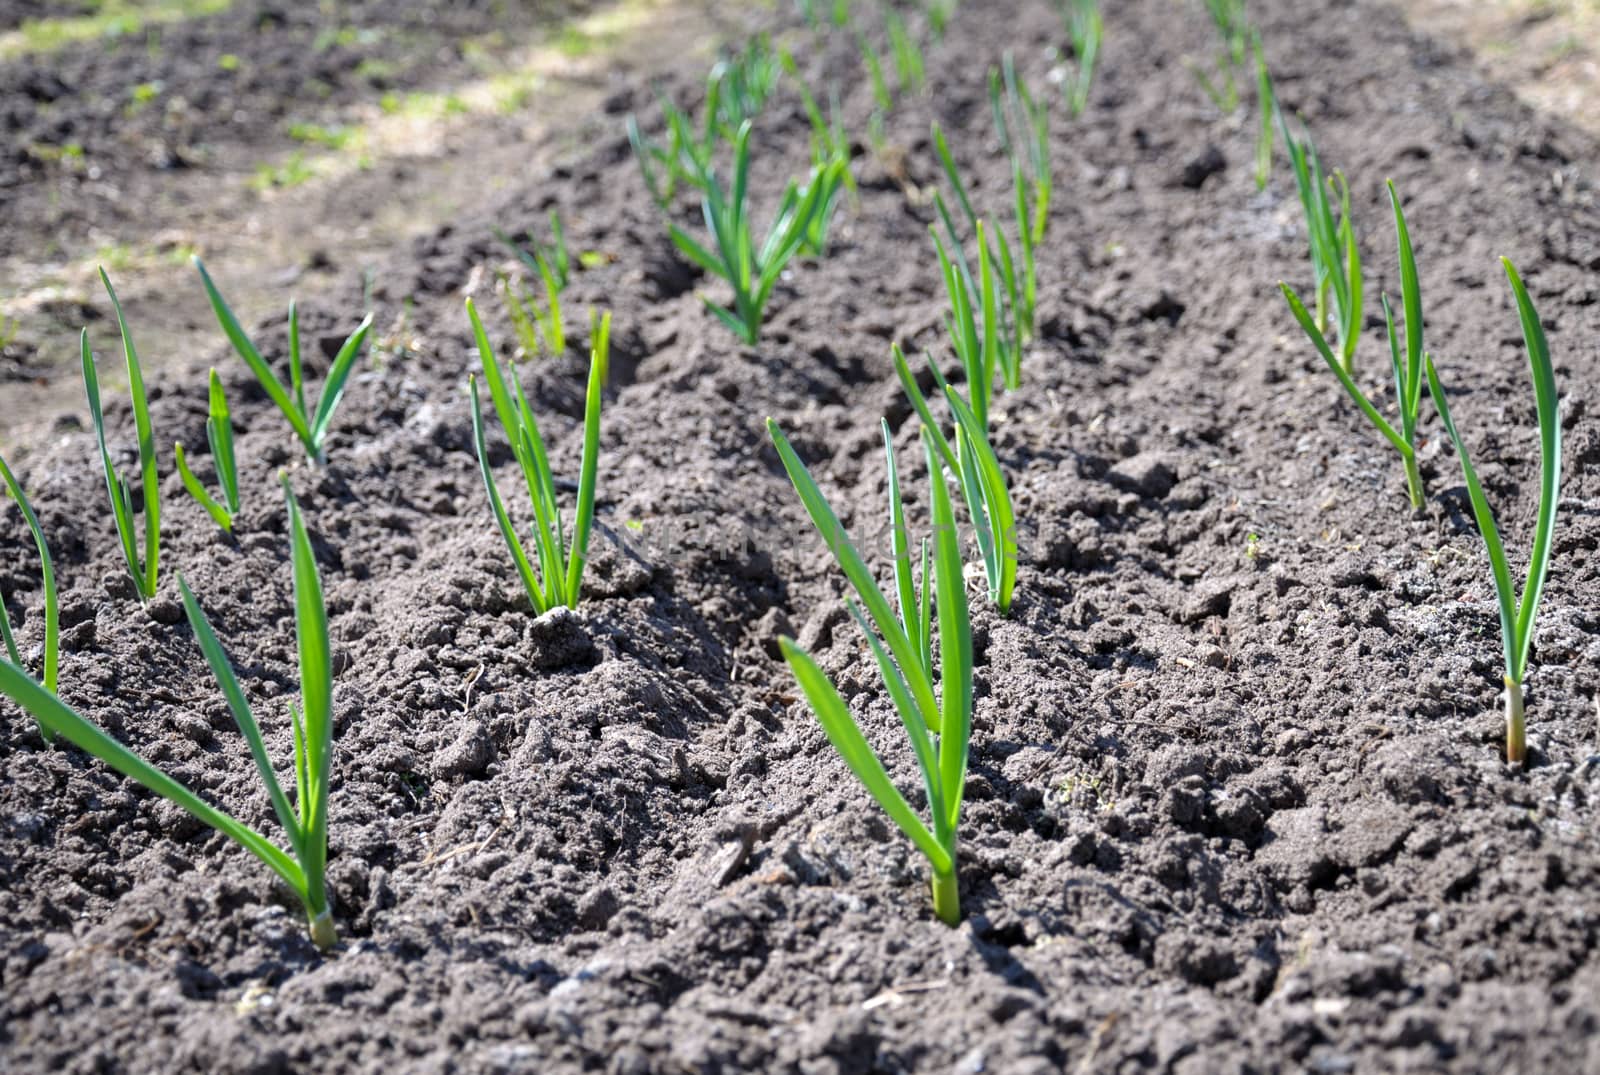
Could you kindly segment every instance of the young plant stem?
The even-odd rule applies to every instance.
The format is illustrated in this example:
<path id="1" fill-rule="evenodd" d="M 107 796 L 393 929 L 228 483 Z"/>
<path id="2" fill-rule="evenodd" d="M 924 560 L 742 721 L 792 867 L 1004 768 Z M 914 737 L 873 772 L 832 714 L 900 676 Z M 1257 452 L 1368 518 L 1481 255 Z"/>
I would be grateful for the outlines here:
<path id="1" fill-rule="evenodd" d="M 291 803 L 277 778 L 260 731 L 229 660 L 187 583 L 179 576 L 179 589 L 190 628 L 247 743 L 275 814 L 289 837 L 287 851 L 232 815 L 216 807 L 108 735 L 11 662 L 0 658 L 0 692 L 22 706 L 43 726 L 129 778 L 164 797 L 250 852 L 285 882 L 301 901 L 312 940 L 323 950 L 337 942 L 326 883 L 328 803 L 332 753 L 332 665 L 326 611 L 315 560 L 303 518 L 285 476 L 283 483 L 288 506 L 300 679 L 300 704 L 290 703 L 295 755 L 295 801 Z"/>
<path id="2" fill-rule="evenodd" d="M 239 355 L 255 375 L 262 388 L 285 416 L 310 461 L 319 466 L 324 462 L 326 436 L 336 409 L 373 322 L 373 315 L 369 312 L 346 339 L 330 364 L 314 410 L 308 406 L 304 388 L 297 304 L 291 299 L 288 315 L 290 385 L 285 386 L 259 351 L 214 283 L 200 258 L 196 256 L 191 259 L 197 271 L 219 324 Z"/>
<path id="3" fill-rule="evenodd" d="M 960 921 L 960 904 L 958 878 L 953 865 L 951 869 L 945 872 L 933 871 L 931 875 L 932 903 L 935 916 L 947 925 L 956 926 Z"/>
<path id="4" fill-rule="evenodd" d="M 59 661 L 59 602 L 51 554 L 37 517 L 20 484 L 4 458 L 0 455 L 0 475 L 11 498 L 15 500 L 33 537 L 41 562 L 41 572 L 45 606 L 44 643 L 42 682 L 45 689 L 52 692 L 56 689 Z M 3 595 L 0 595 L 0 631 L 9 660 L 20 667 L 21 659 L 9 626 Z M 42 722 L 37 722 L 46 744 L 54 741 L 54 736 Z"/>
<path id="5" fill-rule="evenodd" d="M 1431 358 L 1426 361 L 1429 390 L 1440 419 L 1456 451 L 1479 533 L 1489 556 L 1500 618 L 1506 694 L 1506 761 L 1519 766 L 1526 758 L 1522 687 L 1525 681 L 1533 642 L 1534 626 L 1552 555 L 1554 523 L 1559 501 L 1561 457 L 1561 426 L 1558 391 L 1545 333 L 1531 300 L 1511 261 L 1501 259 L 1516 301 L 1533 382 L 1540 437 L 1540 494 L 1534 538 L 1527 575 L 1519 598 L 1496 520 L 1450 411 L 1447 396 Z"/>
<path id="6" fill-rule="evenodd" d="M 1505 690 L 1506 740 L 1506 762 L 1517 767 L 1526 763 L 1526 741 L 1522 686 L 1508 676 L 1504 678 Z"/>
<path id="7" fill-rule="evenodd" d="M 155 596 L 159 571 L 160 493 L 153 433 L 140 363 L 121 306 L 107 274 L 102 267 L 99 275 L 114 308 L 123 346 L 138 445 L 142 510 L 144 517 L 144 556 L 140 556 L 133 518 L 135 504 L 130 483 L 112 462 L 106 441 L 97 374 L 86 330 L 80 332 L 80 358 L 92 423 L 95 430 L 110 503 L 124 558 L 142 605 Z"/>

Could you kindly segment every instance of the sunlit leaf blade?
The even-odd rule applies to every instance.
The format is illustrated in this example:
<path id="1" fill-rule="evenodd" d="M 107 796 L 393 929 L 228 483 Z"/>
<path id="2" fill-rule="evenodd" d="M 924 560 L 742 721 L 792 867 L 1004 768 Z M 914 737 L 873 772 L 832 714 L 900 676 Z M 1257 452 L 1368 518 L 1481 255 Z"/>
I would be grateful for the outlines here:
<path id="1" fill-rule="evenodd" d="M 212 497 L 189 467 L 182 443 L 175 443 L 174 448 L 175 461 L 182 483 L 193 499 L 206 511 L 222 530 L 231 532 L 232 518 L 227 508 Z"/>
<path id="2" fill-rule="evenodd" d="M 1541 476 L 1539 509 L 1528 573 L 1517 616 L 1517 646 L 1512 667 L 1514 681 L 1521 682 L 1532 643 L 1533 626 L 1543 591 L 1553 547 L 1553 532 L 1559 497 L 1561 458 L 1561 427 L 1557 389 L 1546 337 L 1537 313 L 1519 275 L 1511 262 L 1502 257 L 1502 263 L 1515 296 L 1535 390 L 1541 449 Z"/>
<path id="3" fill-rule="evenodd" d="M 316 441 L 304 413 L 303 402 L 299 405 L 259 352 L 214 284 L 202 261 L 196 256 L 192 260 L 201 278 L 214 312 L 225 334 L 256 377 L 258 381 L 289 422 L 295 434 L 308 454 L 314 457 Z M 291 339 L 297 343 L 298 333 L 291 330 Z"/>
<path id="4" fill-rule="evenodd" d="M 60 648 L 59 603 L 53 563 L 48 544 L 36 514 L 22 487 L 4 458 L 0 455 L 0 475 L 10 496 L 16 503 L 32 536 L 41 561 L 41 574 L 45 616 L 42 682 L 45 689 L 52 692 L 56 691 Z M 2 600 L 0 600 L 0 626 L 6 633 L 5 644 L 13 662 L 20 667 L 21 661 L 10 633 Z"/>
<path id="5" fill-rule="evenodd" d="M 952 845 L 957 830 L 968 761 L 972 695 L 972 642 L 958 534 L 943 471 L 935 463 L 931 440 L 924 436 L 930 475 L 930 498 L 934 537 L 934 572 L 937 595 L 935 604 L 939 621 L 942 725 L 939 750 L 940 796 L 945 813 L 941 828 L 950 834 Z"/>
<path id="6" fill-rule="evenodd" d="M 300 509 L 285 475 L 283 483 L 289 515 L 301 691 L 305 801 L 300 805 L 304 823 L 302 855 L 312 910 L 326 909 L 326 897 L 322 891 L 327 849 L 328 797 L 332 752 L 332 663 L 326 610 L 315 558 Z"/>
<path id="7" fill-rule="evenodd" d="M 526 555 L 520 540 L 507 513 L 495 482 L 486 449 L 482 413 L 474 375 L 469 381 L 474 447 L 481 474 L 496 522 L 509 549 L 535 613 L 541 615 L 548 609 L 541 583 Z"/>
<path id="8" fill-rule="evenodd" d="M 1009 610 L 1015 585 L 1018 556 L 1015 528 L 1015 518 L 1009 488 L 987 435 L 974 414 L 948 385 L 945 390 L 948 403 L 962 430 L 964 439 L 971 448 L 981 487 L 981 502 L 996 558 L 996 569 L 990 578 L 990 596 L 1002 614 Z M 971 510 L 976 508 L 972 491 L 964 488 Z"/>
<path id="9" fill-rule="evenodd" d="M 591 362 L 586 398 L 583 449 L 573 536 L 567 568 L 565 597 L 574 606 L 580 598 L 581 582 L 587 560 L 587 549 L 592 523 L 596 494 L 602 397 L 608 374 L 610 314 L 606 313 L 591 321 Z"/>
<path id="10" fill-rule="evenodd" d="M 204 656 L 215 677 L 238 727 L 246 740 L 275 812 L 289 837 L 290 843 L 297 853 L 303 852 L 304 836 L 294 811 L 278 782 L 272 762 L 267 754 L 262 736 L 230 661 L 217 638 L 203 610 L 184 579 L 180 574 L 179 588 L 187 619 Z"/>
<path id="11" fill-rule="evenodd" d="M 824 673 L 791 639 L 780 639 L 781 650 L 827 737 L 846 764 L 890 818 L 927 858 L 936 872 L 947 872 L 954 867 L 948 852 L 938 843 L 889 778 L 882 764 L 861 733 L 842 698 Z"/>
<path id="12" fill-rule="evenodd" d="M 36 718 L 46 728 L 143 786 L 175 803 L 201 821 L 234 840 L 268 866 L 304 898 L 307 880 L 298 862 L 253 829 L 213 807 L 93 725 L 7 660 L 0 662 L 0 690 Z"/>
<path id="13" fill-rule="evenodd" d="M 231 416 L 222 384 L 217 372 L 213 367 L 209 376 L 209 399 L 207 429 L 208 442 L 213 455 L 214 465 L 230 516 L 238 513 L 240 505 L 236 460 L 234 450 Z"/>
<path id="14" fill-rule="evenodd" d="M 321 455 L 327 431 L 339 402 L 342 398 L 350 375 L 373 323 L 373 317 L 369 312 L 346 339 L 330 366 L 322 387 L 315 414 L 311 421 L 311 435 L 317 456 Z"/>
<path id="15" fill-rule="evenodd" d="M 769 418 L 767 424 L 769 435 L 810 518 L 857 594 L 880 635 L 884 639 L 907 681 L 918 708 L 930 728 L 938 728 L 939 712 L 931 681 L 923 671 L 915 649 L 896 618 L 890 605 L 829 504 L 775 421 Z"/>
<path id="16" fill-rule="evenodd" d="M 80 333 L 80 357 L 91 421 L 95 431 L 114 522 L 126 565 L 142 601 L 150 596 L 145 590 L 145 576 L 139 559 L 131 506 L 126 483 L 113 462 L 107 445 L 95 366 L 86 329 Z"/>
<path id="17" fill-rule="evenodd" d="M 1501 621 L 1503 649 L 1506 673 L 1515 682 L 1521 682 L 1518 650 L 1516 598 L 1513 583 L 1494 515 L 1451 415 L 1445 391 L 1430 356 L 1425 361 L 1431 396 L 1442 423 L 1455 448 L 1460 464 L 1477 525 L 1490 559 Z"/>
<path id="18" fill-rule="evenodd" d="M 1295 292 L 1286 284 L 1280 283 L 1279 287 L 1293 315 L 1315 347 L 1318 353 L 1338 379 L 1348 395 L 1378 431 L 1404 456 L 1412 456 L 1412 448 L 1405 440 L 1382 416 L 1360 390 L 1342 364 L 1333 353 L 1322 333 Z"/>
<path id="19" fill-rule="evenodd" d="M 160 494 L 154 436 L 142 374 L 142 370 L 121 304 L 106 272 L 102 267 L 98 273 L 113 307 L 124 352 L 131 404 L 135 422 L 139 460 L 145 537 L 140 591 L 146 599 L 154 596 L 159 576 Z"/>
<path id="20" fill-rule="evenodd" d="M 891 433 L 886 419 L 880 419 L 881 433 L 884 441 L 888 487 L 890 535 L 897 595 L 901 620 L 907 634 L 920 655 L 925 626 L 918 618 L 919 602 L 912 570 L 908 536 Z"/>

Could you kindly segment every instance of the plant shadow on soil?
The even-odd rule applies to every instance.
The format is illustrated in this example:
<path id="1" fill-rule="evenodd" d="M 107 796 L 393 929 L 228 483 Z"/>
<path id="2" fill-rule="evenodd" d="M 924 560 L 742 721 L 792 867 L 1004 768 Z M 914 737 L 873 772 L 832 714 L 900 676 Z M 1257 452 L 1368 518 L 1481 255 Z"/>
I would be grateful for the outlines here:
<path id="1" fill-rule="evenodd" d="M 1024 361 L 1024 388 L 998 399 L 996 444 L 1025 524 L 1018 601 L 1009 619 L 975 601 L 976 707 L 960 870 L 967 920 L 953 931 L 931 919 L 924 866 L 834 756 L 774 652 L 778 634 L 794 633 L 838 682 L 903 788 L 917 781 L 831 568 L 765 440 L 761 419 L 776 415 L 850 528 L 870 529 L 885 502 L 877 415 L 889 415 L 902 461 L 917 455 L 887 345 L 941 353 L 937 271 L 927 239 L 931 118 L 947 129 L 981 206 L 1003 202 L 1009 178 L 992 145 L 983 76 L 1009 47 L 1032 82 L 1049 66 L 1028 44 L 1064 38 L 1049 4 L 965 5 L 927 64 L 935 85 L 891 118 L 892 159 L 861 153 L 861 206 L 842 215 L 831 256 L 794 265 L 759 347 L 740 348 L 705 312 L 637 178 L 619 119 L 654 107 L 647 85 L 617 94 L 607 135 L 396 254 L 372 292 L 381 324 L 409 302 L 414 345 L 382 354 L 353 378 L 320 473 L 298 462 L 283 423 L 219 348 L 153 380 L 151 411 L 160 435 L 203 445 L 205 360 L 218 362 L 236 407 L 246 500 L 235 541 L 223 540 L 167 474 L 167 579 L 149 617 L 125 597 L 87 434 L 42 443 L 22 468 L 64 580 L 62 695 L 189 785 L 271 830 L 246 751 L 171 602 L 182 569 L 239 665 L 275 757 L 288 757 L 294 646 L 278 467 L 288 467 L 317 541 L 337 652 L 331 878 L 344 948 L 323 960 L 258 863 L 75 751 L 48 750 L 14 709 L 0 711 L 0 1045 L 8 1070 L 766 1070 L 1567 1071 L 1596 1065 L 1595 661 L 1595 432 L 1586 410 L 1600 345 L 1593 140 L 1538 118 L 1375 2 L 1321 8 L 1312 34 L 1301 3 L 1252 4 L 1285 105 L 1308 118 L 1324 156 L 1351 176 L 1375 289 L 1394 286 L 1381 179 L 1395 178 L 1417 243 L 1431 349 L 1462 396 L 1456 408 L 1508 535 L 1530 533 L 1537 473 L 1525 363 L 1494 255 L 1517 260 L 1545 317 L 1566 401 L 1568 470 L 1528 709 L 1541 764 L 1514 776 L 1497 761 L 1497 615 L 1482 553 L 1460 503 L 1459 469 L 1431 419 L 1423 431 L 1427 510 L 1407 512 L 1400 467 L 1340 396 L 1272 293 L 1307 270 L 1289 177 L 1255 191 L 1251 121 L 1216 114 L 1183 65 L 1212 51 L 1210 27 L 1161 0 L 1109 5 L 1103 65 L 1085 116 L 1054 128 L 1058 210 L 1041 256 L 1041 337 Z M 488 513 L 473 459 L 464 382 L 475 360 L 460 300 L 504 254 L 490 231 L 537 228 L 554 207 L 574 244 L 613 260 L 574 275 L 568 308 L 611 307 L 633 371 L 607 393 L 593 580 L 579 613 L 533 619 Z M 525 368 L 558 475 L 577 472 L 581 362 Z M 764 208 L 808 158 L 800 106 L 784 93 L 764 115 L 753 197 Z M 23 641 L 38 644 L 36 566 L 23 528 L 0 527 L 0 584 L 24 611 Z M 802 53 L 808 77 L 841 79 L 850 129 L 864 131 L 871 102 L 848 40 Z M 692 98 L 705 72 L 685 67 L 664 88 Z M 132 425 L 124 400 L 107 414 L 123 453 Z M 354 285 L 322 297 L 327 310 L 357 309 Z"/>

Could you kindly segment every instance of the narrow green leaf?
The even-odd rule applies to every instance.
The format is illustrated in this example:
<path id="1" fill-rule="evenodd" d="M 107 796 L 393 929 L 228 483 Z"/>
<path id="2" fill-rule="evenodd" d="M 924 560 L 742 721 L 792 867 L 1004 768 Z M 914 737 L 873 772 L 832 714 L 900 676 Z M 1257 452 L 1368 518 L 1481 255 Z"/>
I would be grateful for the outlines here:
<path id="1" fill-rule="evenodd" d="M 1380 433 L 1406 458 L 1413 457 L 1413 449 L 1393 428 L 1367 399 L 1334 354 L 1297 295 L 1287 284 L 1280 282 L 1279 286 L 1294 316 L 1315 346 L 1319 354 L 1338 379 L 1346 392 Z"/>
<path id="2" fill-rule="evenodd" d="M 1502 258 L 1502 264 L 1515 297 L 1534 384 L 1541 445 L 1541 474 L 1540 497 L 1534 542 L 1527 576 L 1516 620 L 1515 683 L 1522 681 L 1533 639 L 1533 626 L 1543 591 L 1553 546 L 1554 523 L 1559 500 L 1561 457 L 1561 435 L 1558 394 L 1547 342 L 1539 317 L 1517 271 L 1509 259 Z"/>
<path id="3" fill-rule="evenodd" d="M 939 627 L 942 715 L 939 760 L 942 805 L 945 811 L 944 828 L 949 834 L 949 850 L 954 861 L 954 835 L 958 829 L 968 758 L 971 723 L 973 651 L 958 534 L 943 471 L 936 464 L 932 439 L 923 437 L 929 468 L 931 505 L 934 535 L 934 570 Z"/>
<path id="4" fill-rule="evenodd" d="M 884 444 L 888 485 L 889 515 L 894 572 L 901 621 L 908 637 L 915 644 L 919 643 L 925 629 L 917 617 L 920 605 L 912 572 L 908 536 L 891 432 L 886 419 L 880 419 L 881 432 Z M 931 674 L 931 669 L 924 664 L 924 670 Z"/>
<path id="5" fill-rule="evenodd" d="M 306 876 L 294 859 L 253 829 L 212 806 L 93 725 L 9 661 L 0 661 L 0 690 L 36 718 L 43 726 L 141 785 L 175 803 L 199 820 L 236 841 L 279 875 L 303 899 L 306 892 Z"/>
<path id="6" fill-rule="evenodd" d="M 925 398 L 912 373 L 902 350 L 897 342 L 891 348 L 897 375 L 907 396 L 918 416 L 922 426 L 931 432 L 944 464 L 953 473 L 959 473 L 959 468 L 954 451 L 935 421 Z"/>
<path id="7" fill-rule="evenodd" d="M 309 423 L 311 411 L 308 407 L 305 391 L 301 344 L 302 340 L 299 328 L 298 308 L 297 301 L 291 297 L 288 305 L 287 324 L 291 386 L 298 414 Z"/>
<path id="8" fill-rule="evenodd" d="M 829 504 L 775 421 L 769 418 L 767 424 L 769 435 L 808 514 L 869 614 L 879 634 L 886 642 L 907 681 L 920 712 L 929 728 L 938 728 L 939 712 L 931 681 L 923 671 L 915 649 L 896 618 L 890 605 Z"/>
<path id="9" fill-rule="evenodd" d="M 80 359 L 92 424 L 95 431 L 113 517 L 126 565 L 141 599 L 145 600 L 144 579 L 137 548 L 131 505 L 126 483 L 112 461 L 106 440 L 95 365 L 88 340 L 87 329 L 80 332 Z"/>
<path id="10" fill-rule="evenodd" d="M 937 756 L 928 729 L 918 711 L 904 679 L 881 641 L 854 600 L 847 599 L 847 608 L 868 641 L 885 687 L 911 742 L 923 779 L 924 791 L 936 822 L 934 835 L 942 845 L 946 843 L 939 831 L 943 815 Z"/>
<path id="11" fill-rule="evenodd" d="M 123 347 L 138 446 L 145 538 L 140 591 L 146 600 L 154 596 L 158 584 L 160 520 L 160 492 L 154 436 L 140 364 L 120 302 L 105 270 L 101 267 L 99 275 L 113 307 Z"/>
<path id="12" fill-rule="evenodd" d="M 1521 682 L 1522 667 L 1518 659 L 1519 645 L 1517 603 L 1512 579 L 1494 515 L 1449 410 L 1446 394 L 1431 358 L 1425 357 L 1426 371 L 1430 387 L 1430 393 L 1442 423 L 1456 450 L 1480 535 L 1485 544 L 1490 560 L 1501 620 L 1504 662 L 1507 677 L 1517 684 Z"/>
<path id="13" fill-rule="evenodd" d="M 289 514 L 301 690 L 306 801 L 300 805 L 304 816 L 302 856 L 312 911 L 321 910 L 327 903 L 322 891 L 327 849 L 328 797 L 332 757 L 332 661 L 323 593 L 314 555 L 300 509 L 285 474 L 282 480 Z"/>
<path id="14" fill-rule="evenodd" d="M 207 491 L 188 465 L 182 443 L 174 443 L 174 451 L 176 463 L 182 483 L 191 496 L 212 518 L 223 531 L 231 532 L 232 518 L 227 508 L 215 500 Z"/>
<path id="15" fill-rule="evenodd" d="M 608 373 L 611 314 L 607 312 L 591 319 L 591 361 L 586 400 L 583 448 L 574 531 L 566 579 L 566 598 L 574 607 L 579 601 L 596 495 L 602 397 Z"/>
<path id="16" fill-rule="evenodd" d="M 541 615 L 548 610 L 542 586 L 529 561 L 505 508 L 495 483 L 486 450 L 482 414 L 476 383 L 476 376 L 469 377 L 474 446 L 481 474 L 496 522 L 510 551 L 536 615 Z"/>
<path id="17" fill-rule="evenodd" d="M 275 812 L 284 828 L 297 855 L 303 852 L 304 836 L 293 808 L 281 789 L 258 726 L 230 661 L 215 634 L 203 610 L 180 574 L 179 579 L 180 594 L 188 621 L 202 652 L 216 679 L 239 729 L 246 740 Z"/>
<path id="18" fill-rule="evenodd" d="M 4 459 L 0 455 L 0 475 L 11 497 L 16 503 L 32 536 L 41 560 L 41 574 L 45 613 L 44 652 L 42 683 L 45 689 L 53 693 L 56 689 L 59 659 L 59 603 L 52 558 L 39 520 L 21 485 Z M 6 647 L 11 654 L 13 662 L 20 667 L 21 663 L 7 626 Z M 6 614 L 0 601 L 0 623 L 4 623 Z"/>
<path id="19" fill-rule="evenodd" d="M 780 648 L 828 738 L 846 764 L 894 822 L 928 859 L 935 872 L 945 872 L 953 868 L 949 854 L 932 836 L 887 775 L 882 764 L 861 733 L 843 700 L 826 676 L 807 654 L 789 639 L 780 639 Z"/>
<path id="20" fill-rule="evenodd" d="M 209 415 L 207 423 L 208 442 L 213 455 L 214 465 L 230 516 L 237 514 L 240 504 L 236 459 L 234 449 L 231 415 L 217 370 L 212 368 L 209 377 Z"/>
<path id="21" fill-rule="evenodd" d="M 1424 351 L 1424 322 L 1421 305 L 1419 276 L 1409 233 L 1399 197 L 1391 179 L 1387 184 L 1396 227 L 1402 286 L 1402 297 L 1406 338 L 1405 384 L 1400 400 L 1401 409 L 1411 415 L 1413 424 L 1419 407 L 1423 379 L 1422 362 Z"/>
<path id="22" fill-rule="evenodd" d="M 315 441 L 303 407 L 303 398 L 298 404 L 272 370 L 238 322 L 235 315 L 213 283 L 202 261 L 196 255 L 192 260 L 200 275 L 214 312 L 222 328 L 237 352 L 250 368 L 263 388 L 287 419 L 308 455 L 315 458 Z M 297 325 L 292 324 L 290 335 L 291 349 L 298 349 Z"/>
<path id="23" fill-rule="evenodd" d="M 990 577 L 990 596 L 1002 614 L 1008 613 L 1014 590 L 1018 556 L 1014 512 L 1008 486 L 986 433 L 974 414 L 953 390 L 946 386 L 947 401 L 960 426 L 966 443 L 971 447 L 981 486 L 981 498 L 988 526 L 996 551 L 998 572 Z M 968 493 L 969 505 L 975 499 Z"/>
<path id="24" fill-rule="evenodd" d="M 970 226 L 975 232 L 978 228 L 979 220 L 951 152 L 942 127 L 935 121 L 931 127 L 931 133 L 937 155 Z"/>
<path id="25" fill-rule="evenodd" d="M 310 427 L 317 458 L 321 456 L 327 431 L 339 402 L 342 398 L 350 375 L 373 323 L 373 315 L 368 313 L 344 342 L 331 364 L 320 393 L 319 401 Z"/>

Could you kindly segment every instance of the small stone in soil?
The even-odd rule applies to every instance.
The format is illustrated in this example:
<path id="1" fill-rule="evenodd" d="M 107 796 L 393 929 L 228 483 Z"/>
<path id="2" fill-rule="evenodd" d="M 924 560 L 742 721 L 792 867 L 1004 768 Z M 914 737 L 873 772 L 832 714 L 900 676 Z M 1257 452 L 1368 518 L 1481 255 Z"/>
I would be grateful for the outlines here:
<path id="1" fill-rule="evenodd" d="M 616 896 L 607 885 L 601 884 L 591 888 L 581 897 L 577 906 L 577 912 L 580 923 L 590 930 L 603 930 L 619 910 L 619 902 Z"/>
<path id="2" fill-rule="evenodd" d="M 150 618 L 157 623 L 170 626 L 176 624 L 182 620 L 184 615 L 181 605 L 169 597 L 158 596 L 147 604 L 146 611 Z"/>
<path id="3" fill-rule="evenodd" d="M 570 608 L 558 607 L 539 617 L 529 628 L 529 635 L 534 647 L 529 659 L 536 668 L 551 669 L 572 666 L 589 660 L 596 650 L 582 617 Z"/>
<path id="4" fill-rule="evenodd" d="M 1165 497 L 1178 480 L 1171 459 L 1165 452 L 1147 451 L 1121 461 L 1110 468 L 1107 473 L 1108 480 L 1117 488 L 1136 493 L 1143 497 L 1158 499 Z"/>
<path id="5" fill-rule="evenodd" d="M 114 599 L 128 599 L 134 597 L 136 592 L 132 580 L 125 572 L 115 572 L 106 573 L 102 580 L 102 586 L 108 596 Z"/>
<path id="6" fill-rule="evenodd" d="M 485 728 L 477 722 L 470 722 L 461 732 L 454 743 L 439 754 L 433 762 L 432 771 L 436 777 L 473 776 L 481 775 L 496 756 L 496 749 L 492 739 Z"/>
<path id="7" fill-rule="evenodd" d="M 1208 144 L 1199 154 L 1184 164 L 1180 179 L 1181 185 L 1188 189 L 1200 189 L 1208 178 L 1227 169 L 1227 159 L 1218 147 Z"/>

